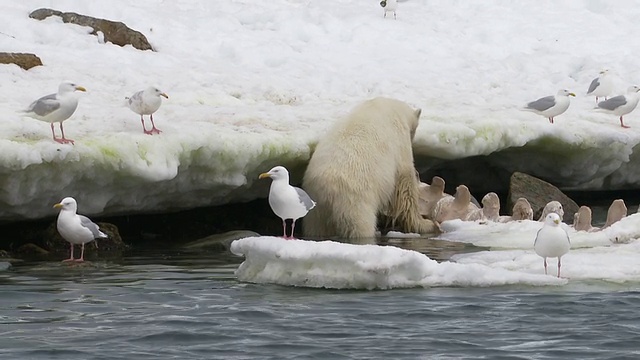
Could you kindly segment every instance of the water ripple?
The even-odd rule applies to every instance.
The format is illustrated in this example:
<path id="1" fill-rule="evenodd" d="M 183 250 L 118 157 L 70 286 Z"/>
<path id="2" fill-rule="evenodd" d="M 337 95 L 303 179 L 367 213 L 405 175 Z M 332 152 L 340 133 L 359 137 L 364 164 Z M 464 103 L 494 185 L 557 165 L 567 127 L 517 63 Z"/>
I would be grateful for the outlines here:
<path id="1" fill-rule="evenodd" d="M 564 358 L 597 359 L 632 358 L 639 356 L 640 293 L 634 289 L 599 288 L 592 284 L 586 289 L 551 289 L 526 287 L 411 289 L 387 291 L 340 291 L 238 283 L 232 275 L 239 259 L 231 257 L 187 257 L 172 255 L 158 263 L 147 257 L 128 258 L 124 263 L 100 263 L 81 268 L 69 268 L 54 264 L 22 264 L 5 271 L 0 292 L 0 358 L 49 359 L 77 358 L 88 359 L 356 359 L 541 359 Z"/>

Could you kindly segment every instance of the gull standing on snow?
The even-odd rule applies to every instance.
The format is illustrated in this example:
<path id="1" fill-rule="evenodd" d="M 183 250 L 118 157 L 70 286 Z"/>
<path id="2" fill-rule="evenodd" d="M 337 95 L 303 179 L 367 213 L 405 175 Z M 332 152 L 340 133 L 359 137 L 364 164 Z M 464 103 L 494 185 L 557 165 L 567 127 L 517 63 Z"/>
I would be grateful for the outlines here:
<path id="1" fill-rule="evenodd" d="M 576 95 L 568 90 L 562 89 L 554 96 L 553 95 L 544 97 L 532 102 L 529 102 L 525 108 L 525 110 L 531 111 L 548 118 L 550 123 L 554 123 L 554 117 L 564 113 L 568 108 L 570 104 L 569 96 L 574 96 Z"/>
<path id="2" fill-rule="evenodd" d="M 66 241 L 70 243 L 70 258 L 62 262 L 74 261 L 84 262 L 84 252 L 85 244 L 99 238 L 108 238 L 107 235 L 101 232 L 97 224 L 93 223 L 90 219 L 85 216 L 77 214 L 77 203 L 75 199 L 71 197 L 65 197 L 61 202 L 54 205 L 54 208 L 61 209 L 57 219 L 57 228 L 59 233 Z M 74 259 L 74 244 L 81 244 L 81 255 L 79 259 Z"/>
<path id="3" fill-rule="evenodd" d="M 125 98 L 127 101 L 127 105 L 131 110 L 140 115 L 144 133 L 150 135 L 162 133 L 155 126 L 152 114 L 158 110 L 162 103 L 161 97 L 164 97 L 168 99 L 168 95 L 155 87 L 148 87 L 147 89 L 137 92 L 130 97 Z M 150 115 L 150 119 L 152 124 L 152 129 L 148 130 L 146 128 L 143 115 Z"/>
<path id="4" fill-rule="evenodd" d="M 386 17 L 387 12 L 393 12 L 394 18 L 395 19 L 397 19 L 396 14 L 397 7 L 398 5 L 397 0 L 383 0 L 379 3 L 384 10 L 383 18 L 387 18 Z"/>
<path id="5" fill-rule="evenodd" d="M 284 239 L 293 239 L 296 220 L 305 216 L 316 204 L 305 191 L 300 188 L 289 185 L 289 174 L 286 168 L 282 166 L 276 166 L 268 172 L 259 175 L 259 179 L 270 177 L 272 181 L 270 188 L 268 200 L 271 208 L 276 215 L 282 219 L 283 224 Z M 288 236 L 286 230 L 286 219 L 292 219 L 292 225 L 291 236 Z"/>
<path id="6" fill-rule="evenodd" d="M 597 105 L 599 97 L 604 97 L 606 101 L 608 96 L 609 96 L 613 90 L 614 85 L 613 80 L 609 75 L 609 71 L 606 69 L 601 71 L 599 77 L 593 79 L 587 91 L 587 95 L 595 96 L 595 100 Z"/>
<path id="7" fill-rule="evenodd" d="M 27 116 L 50 123 L 52 133 L 54 141 L 64 144 L 69 143 L 74 144 L 74 140 L 65 138 L 63 126 L 63 122 L 71 116 L 76 110 L 78 103 L 78 99 L 74 93 L 76 90 L 85 92 L 86 89 L 71 82 L 65 81 L 60 84 L 57 93 L 44 96 L 33 102 L 24 112 Z M 55 133 L 54 126 L 56 122 L 58 123 L 62 134 L 62 138 L 57 138 Z"/>
<path id="8" fill-rule="evenodd" d="M 625 125 L 623 121 L 623 116 L 633 111 L 637 107 L 640 96 L 638 93 L 640 91 L 640 87 L 634 85 L 629 87 L 626 95 L 619 95 L 599 103 L 596 108 L 597 110 L 619 116 L 621 127 L 625 128 L 629 128 L 629 126 Z"/>
<path id="9" fill-rule="evenodd" d="M 534 244 L 534 249 L 536 253 L 544 259 L 545 276 L 547 273 L 547 258 L 550 257 L 552 258 L 557 257 L 558 259 L 557 268 L 558 266 L 557 277 L 560 278 L 561 261 L 561 257 L 569 251 L 571 246 L 569 237 L 565 229 L 560 226 L 561 222 L 560 216 L 555 213 L 550 213 L 546 216 L 543 227 L 538 232 Z"/>

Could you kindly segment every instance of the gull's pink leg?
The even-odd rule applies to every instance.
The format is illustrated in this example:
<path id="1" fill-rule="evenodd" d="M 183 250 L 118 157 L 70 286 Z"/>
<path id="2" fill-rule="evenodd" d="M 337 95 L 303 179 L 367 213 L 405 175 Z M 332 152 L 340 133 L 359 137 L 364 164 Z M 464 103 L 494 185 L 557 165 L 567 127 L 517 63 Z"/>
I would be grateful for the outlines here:
<path id="1" fill-rule="evenodd" d="M 291 237 L 290 235 L 289 239 L 295 239 L 294 235 L 295 223 L 295 219 L 293 219 L 292 224 Z"/>
<path id="2" fill-rule="evenodd" d="M 52 133 L 53 137 L 53 140 L 57 142 L 58 142 L 58 140 L 55 134 L 54 125 L 53 123 L 50 123 Z"/>
<path id="3" fill-rule="evenodd" d="M 70 143 L 74 145 L 74 140 L 68 139 L 65 138 L 65 136 L 63 126 L 63 122 L 60 122 L 60 127 L 62 135 L 62 138 L 58 139 L 55 139 L 57 143 L 58 142 L 64 144 Z"/>
<path id="4" fill-rule="evenodd" d="M 553 124 L 554 122 L 554 121 L 553 117 L 549 117 L 549 122 Z"/>
<path id="5" fill-rule="evenodd" d="M 546 274 L 547 276 L 547 261 L 545 256 L 544 261 L 545 276 Z"/>
<path id="6" fill-rule="evenodd" d="M 153 116 L 151 113 L 150 117 L 151 123 L 152 121 L 152 126 L 151 133 L 155 133 L 160 134 L 162 131 L 156 128 L 154 123 Z"/>
<path id="7" fill-rule="evenodd" d="M 74 261 L 79 262 L 84 262 L 84 257 L 83 259 L 84 253 L 85 245 L 86 244 L 82 243 L 81 248 L 81 254 L 80 258 L 79 258 Z"/>
<path id="8" fill-rule="evenodd" d="M 561 261 L 561 257 L 558 257 L 558 265 L 557 263 L 558 268 L 557 277 L 560 278 Z"/>
<path id="9" fill-rule="evenodd" d="M 620 116 L 620 122 L 622 127 L 625 128 L 630 128 L 630 126 L 624 125 L 623 120 L 623 116 Z"/>
<path id="10" fill-rule="evenodd" d="M 70 258 L 64 260 L 61 262 L 65 262 L 74 261 L 74 247 L 73 243 L 70 243 Z"/>
<path id="11" fill-rule="evenodd" d="M 288 237 L 286 231 L 286 219 L 283 219 L 283 237 L 284 239 L 288 239 Z"/>
<path id="12" fill-rule="evenodd" d="M 149 134 L 149 132 L 147 132 L 144 119 L 142 114 L 141 117 L 141 122 L 143 129 L 143 131 L 145 134 Z"/>
<path id="13" fill-rule="evenodd" d="M 141 115 L 141 120 L 143 128 L 143 131 L 145 134 L 152 135 L 155 133 L 154 128 L 150 129 L 152 130 L 147 130 L 145 124 L 145 122 L 143 118 L 143 115 Z M 153 121 L 152 119 L 152 123 L 153 125 Z"/>

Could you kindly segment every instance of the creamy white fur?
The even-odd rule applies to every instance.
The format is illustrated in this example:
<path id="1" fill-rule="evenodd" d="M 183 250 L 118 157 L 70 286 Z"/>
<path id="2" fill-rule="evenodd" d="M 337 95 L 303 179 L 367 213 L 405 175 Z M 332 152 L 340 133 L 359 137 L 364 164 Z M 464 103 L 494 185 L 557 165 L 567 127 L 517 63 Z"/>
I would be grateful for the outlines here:
<path id="1" fill-rule="evenodd" d="M 316 209 L 307 215 L 303 224 L 305 236 L 326 237 L 336 236 L 346 238 L 374 237 L 379 214 L 391 218 L 391 223 L 404 232 L 426 233 L 435 231 L 437 227 L 432 221 L 422 219 L 418 209 L 419 183 L 413 164 L 412 140 L 419 123 L 420 109 L 416 110 L 400 100 L 379 97 L 365 102 L 356 107 L 348 116 L 337 121 L 326 135 L 319 142 L 304 176 L 303 187 L 317 203 Z"/>

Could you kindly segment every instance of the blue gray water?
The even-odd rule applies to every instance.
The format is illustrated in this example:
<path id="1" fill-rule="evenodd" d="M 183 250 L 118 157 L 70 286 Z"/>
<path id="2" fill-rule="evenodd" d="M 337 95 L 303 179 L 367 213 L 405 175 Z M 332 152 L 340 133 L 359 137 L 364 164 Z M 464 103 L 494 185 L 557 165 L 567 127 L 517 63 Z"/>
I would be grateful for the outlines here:
<path id="1" fill-rule="evenodd" d="M 88 266 L 72 267 L 55 262 L 23 263 L 0 272 L 0 359 L 459 359 L 555 359 L 559 358 L 596 359 L 640 358 L 640 287 L 599 283 L 554 287 L 424 288 L 378 291 L 341 291 L 239 283 L 233 274 L 241 259 L 229 254 L 183 254 L 174 251 L 133 253 L 118 261 L 97 261 Z"/>

